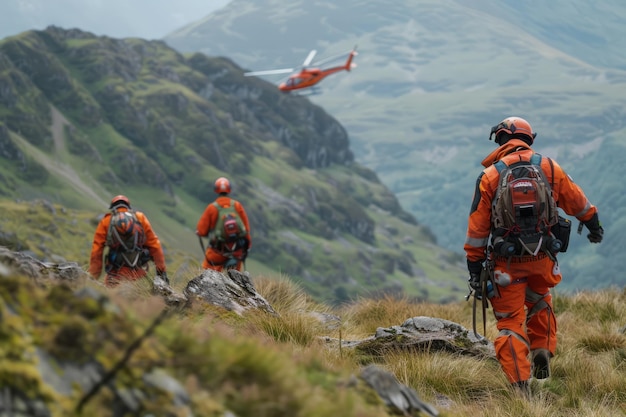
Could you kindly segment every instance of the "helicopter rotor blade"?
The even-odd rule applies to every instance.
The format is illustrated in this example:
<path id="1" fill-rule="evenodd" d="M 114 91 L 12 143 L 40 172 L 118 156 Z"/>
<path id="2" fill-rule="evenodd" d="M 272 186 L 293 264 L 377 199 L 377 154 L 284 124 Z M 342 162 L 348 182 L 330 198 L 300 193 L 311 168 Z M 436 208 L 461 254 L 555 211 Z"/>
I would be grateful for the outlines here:
<path id="1" fill-rule="evenodd" d="M 351 53 L 357 54 L 356 53 L 355 49 L 354 49 L 347 52 L 340 54 L 335 55 L 316 62 L 315 61 L 315 66 L 319 66 L 332 61 L 338 60 L 341 58 L 345 59 L 345 57 Z"/>
<path id="2" fill-rule="evenodd" d="M 254 76 L 265 75 L 282 74 L 292 72 L 295 70 L 292 68 L 285 68 L 283 69 L 266 70 L 260 71 L 256 71 L 248 72 L 244 73 L 244 76 Z"/>
<path id="3" fill-rule="evenodd" d="M 302 66 L 305 67 L 311 64 L 311 63 L 315 56 L 317 52 L 316 50 L 311 50 L 306 58 L 303 63 Z"/>

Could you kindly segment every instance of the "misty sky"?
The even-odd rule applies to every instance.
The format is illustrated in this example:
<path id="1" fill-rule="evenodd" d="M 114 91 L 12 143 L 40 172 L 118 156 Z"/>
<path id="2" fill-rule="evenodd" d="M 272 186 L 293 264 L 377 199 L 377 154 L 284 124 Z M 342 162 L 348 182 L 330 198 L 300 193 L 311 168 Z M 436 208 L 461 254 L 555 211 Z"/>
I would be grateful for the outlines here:
<path id="1" fill-rule="evenodd" d="M 104 35 L 116 38 L 131 37 L 138 37 L 146 39 L 159 39 L 171 32 L 187 24 L 203 18 L 211 12 L 226 5 L 232 0 L 0 0 L 0 39 L 33 29 L 45 29 L 49 24 L 68 29 L 77 28 L 99 35 Z"/>

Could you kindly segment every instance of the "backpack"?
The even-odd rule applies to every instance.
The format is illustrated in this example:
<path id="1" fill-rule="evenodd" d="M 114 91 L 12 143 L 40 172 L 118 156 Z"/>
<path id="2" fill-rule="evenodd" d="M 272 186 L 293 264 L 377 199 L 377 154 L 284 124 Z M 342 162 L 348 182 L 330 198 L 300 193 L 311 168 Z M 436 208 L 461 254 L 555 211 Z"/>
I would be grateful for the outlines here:
<path id="1" fill-rule="evenodd" d="M 226 207 L 222 207 L 216 202 L 213 203 L 218 211 L 218 219 L 212 232 L 215 243 L 219 246 L 225 247 L 229 250 L 233 251 L 239 242 L 247 237 L 247 230 L 240 216 L 235 208 L 235 200 L 231 199 L 230 206 Z"/>
<path id="2" fill-rule="evenodd" d="M 147 261 L 144 246 L 146 240 L 144 229 L 133 210 L 124 211 L 112 210 L 111 215 L 110 222 L 107 234 L 106 244 L 109 248 L 108 261 L 112 267 L 119 268 L 122 266 L 127 266 L 133 268 L 143 266 Z"/>
<path id="3" fill-rule="evenodd" d="M 497 254 L 503 256 L 522 256 L 529 255 L 536 256 L 541 249 L 548 254 L 552 254 L 561 250 L 561 242 L 551 234 L 551 228 L 558 223 L 558 212 L 555 200 L 552 194 L 552 189 L 541 167 L 542 155 L 535 153 L 529 161 L 520 161 L 508 166 L 502 161 L 495 162 L 495 166 L 499 174 L 499 181 L 492 207 L 492 243 Z"/>

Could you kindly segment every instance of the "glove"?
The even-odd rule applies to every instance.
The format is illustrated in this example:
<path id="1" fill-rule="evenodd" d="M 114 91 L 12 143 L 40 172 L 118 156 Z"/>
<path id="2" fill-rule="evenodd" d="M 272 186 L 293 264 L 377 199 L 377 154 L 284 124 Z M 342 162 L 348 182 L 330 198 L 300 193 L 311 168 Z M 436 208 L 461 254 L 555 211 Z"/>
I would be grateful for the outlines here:
<path id="1" fill-rule="evenodd" d="M 166 272 L 164 271 L 157 271 L 157 277 L 159 277 L 168 285 L 170 285 L 170 281 L 169 280 Z"/>
<path id="2" fill-rule="evenodd" d="M 584 223 L 584 224 L 590 232 L 587 236 L 588 240 L 592 243 L 599 243 L 602 241 L 604 232 L 599 220 L 597 213 L 595 213 L 592 218 Z"/>
<path id="3" fill-rule="evenodd" d="M 467 265 L 469 273 L 469 278 L 468 282 L 470 287 L 478 294 L 482 290 L 480 281 L 480 277 L 483 267 L 483 261 L 470 261 L 468 258 Z"/>

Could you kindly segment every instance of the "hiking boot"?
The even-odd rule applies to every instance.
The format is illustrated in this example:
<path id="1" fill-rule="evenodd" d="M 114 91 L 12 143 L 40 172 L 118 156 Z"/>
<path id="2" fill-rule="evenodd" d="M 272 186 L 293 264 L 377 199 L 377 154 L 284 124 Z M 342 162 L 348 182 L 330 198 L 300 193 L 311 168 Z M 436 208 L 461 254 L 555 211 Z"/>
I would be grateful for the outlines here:
<path id="1" fill-rule="evenodd" d="M 551 354 L 547 349 L 537 349 L 532 351 L 532 373 L 534 378 L 539 379 L 545 379 L 550 376 L 550 372 L 549 361 Z"/>

